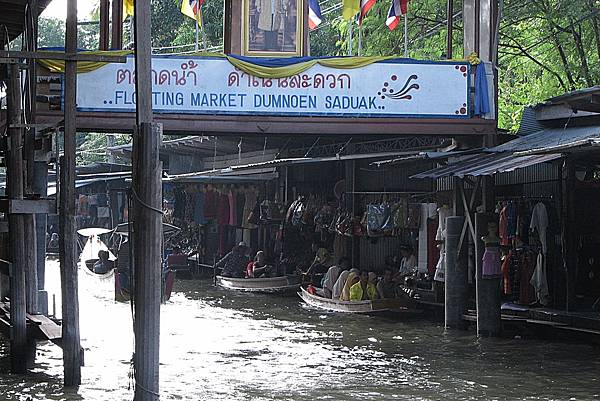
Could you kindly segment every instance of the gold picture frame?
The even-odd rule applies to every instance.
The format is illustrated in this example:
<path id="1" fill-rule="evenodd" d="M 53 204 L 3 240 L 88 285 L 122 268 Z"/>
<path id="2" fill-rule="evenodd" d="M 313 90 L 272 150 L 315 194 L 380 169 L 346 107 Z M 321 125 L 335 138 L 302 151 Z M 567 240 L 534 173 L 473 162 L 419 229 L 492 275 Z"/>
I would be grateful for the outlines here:
<path id="1" fill-rule="evenodd" d="M 303 55 L 304 29 L 304 0 L 243 0 L 242 54 L 247 56 L 270 57 L 290 57 Z"/>

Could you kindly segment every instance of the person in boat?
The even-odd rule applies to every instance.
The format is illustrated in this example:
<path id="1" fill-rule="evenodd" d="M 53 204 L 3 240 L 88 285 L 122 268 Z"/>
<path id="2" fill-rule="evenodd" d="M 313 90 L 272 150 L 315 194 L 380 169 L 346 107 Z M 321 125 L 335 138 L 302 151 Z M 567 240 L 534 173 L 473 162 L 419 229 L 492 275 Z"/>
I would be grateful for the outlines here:
<path id="1" fill-rule="evenodd" d="M 329 299 L 333 298 L 333 293 L 335 285 L 340 275 L 344 270 L 348 269 L 350 262 L 349 258 L 345 257 L 341 257 L 338 261 L 337 265 L 331 266 L 326 273 L 322 283 L 322 292 L 324 297 Z"/>
<path id="2" fill-rule="evenodd" d="M 266 259 L 266 254 L 261 250 L 256 253 L 254 260 L 248 263 L 246 271 L 246 278 L 259 278 L 270 277 L 272 273 L 272 266 L 268 265 Z"/>
<path id="3" fill-rule="evenodd" d="M 350 272 L 349 270 L 345 270 L 341 272 L 340 272 L 339 276 L 334 285 L 332 291 L 332 299 L 340 299 L 347 279 Z"/>
<path id="4" fill-rule="evenodd" d="M 216 268 L 222 268 L 221 276 L 225 277 L 236 278 L 243 278 L 249 261 L 248 259 L 247 252 L 248 246 L 243 242 L 241 242 L 236 246 L 218 262 L 217 261 Z"/>
<path id="5" fill-rule="evenodd" d="M 344 286 L 339 299 L 343 301 L 349 301 L 350 299 L 350 290 L 352 286 L 359 282 L 359 273 L 354 270 L 351 270 L 347 276 Z"/>
<path id="6" fill-rule="evenodd" d="M 99 274 L 105 274 L 111 271 L 114 267 L 113 262 L 109 260 L 109 252 L 105 250 L 99 250 L 98 253 L 98 258 L 99 260 L 94 263 L 93 268 L 94 273 Z"/>
<path id="7" fill-rule="evenodd" d="M 401 279 L 402 278 L 413 275 L 417 269 L 417 262 L 416 258 L 413 253 L 412 248 L 408 246 L 401 246 L 400 250 L 402 257 L 399 268 L 398 273 Z"/>
<path id="8" fill-rule="evenodd" d="M 314 260 L 308 269 L 305 273 L 306 275 L 311 277 L 311 281 L 313 284 L 320 283 L 323 276 L 334 263 L 334 260 L 327 249 L 321 246 L 319 246 L 315 256 Z"/>
<path id="9" fill-rule="evenodd" d="M 128 239 L 120 245 L 119 250 L 117 254 L 117 270 L 119 277 L 121 288 L 127 290 L 129 289 L 130 279 L 130 245 Z"/>
<path id="10" fill-rule="evenodd" d="M 393 273 L 390 268 L 386 268 L 383 276 L 379 281 L 377 285 L 378 294 L 380 298 L 384 299 L 395 298 L 396 294 L 396 289 L 397 285 L 393 278 Z"/>
<path id="11" fill-rule="evenodd" d="M 354 284 L 350 287 L 350 301 L 357 301 L 372 300 L 377 299 L 377 290 L 375 284 L 371 281 L 369 276 L 370 274 L 365 271 L 361 271 L 359 278 L 359 281 Z M 374 272 L 373 274 L 376 279 L 376 275 Z"/>

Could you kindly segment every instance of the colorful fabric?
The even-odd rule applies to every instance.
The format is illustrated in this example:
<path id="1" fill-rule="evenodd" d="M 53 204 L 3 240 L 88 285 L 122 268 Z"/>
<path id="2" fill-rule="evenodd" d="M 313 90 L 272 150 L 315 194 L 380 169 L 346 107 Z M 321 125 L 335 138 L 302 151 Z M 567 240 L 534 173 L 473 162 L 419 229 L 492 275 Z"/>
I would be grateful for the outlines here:
<path id="1" fill-rule="evenodd" d="M 360 15 L 359 22 L 361 25 L 366 15 L 376 2 L 376 0 L 360 0 Z"/>
<path id="2" fill-rule="evenodd" d="M 200 27 L 202 24 L 202 16 L 201 7 L 205 0 L 182 0 L 181 9 L 181 13 L 195 20 Z"/>
<path id="3" fill-rule="evenodd" d="M 350 20 L 354 18 L 360 11 L 360 0 L 343 0 L 342 11 L 343 18 L 346 20 Z"/>
<path id="4" fill-rule="evenodd" d="M 318 0 L 308 0 L 308 24 L 310 29 L 314 31 L 322 21 L 322 17 L 320 5 Z"/>
<path id="5" fill-rule="evenodd" d="M 345 281 L 343 289 L 340 296 L 340 300 L 345 301 L 349 301 L 350 299 L 350 290 L 352 286 L 352 281 L 357 277 L 357 273 L 350 271 Z"/>
<path id="6" fill-rule="evenodd" d="M 133 16 L 134 14 L 134 0 L 123 0 L 123 18 L 126 19 L 128 15 L 129 16 Z"/>
<path id="7" fill-rule="evenodd" d="M 392 0 L 392 2 L 388 14 L 386 21 L 386 24 L 390 30 L 394 30 L 400 22 L 401 16 L 405 16 L 407 14 L 408 4 L 408 0 Z"/>
<path id="8" fill-rule="evenodd" d="M 500 256 L 500 252 L 499 248 L 495 247 L 486 247 L 483 257 L 482 262 L 482 278 L 494 278 L 502 274 L 502 270 Z"/>
<path id="9" fill-rule="evenodd" d="M 373 300 L 377 299 L 377 294 L 378 296 L 376 285 L 370 282 L 366 286 L 366 292 L 362 287 L 361 283 L 359 282 L 355 284 L 350 288 L 350 292 L 349 301 L 356 301 Z"/>
<path id="10" fill-rule="evenodd" d="M 488 86 L 487 80 L 486 69 L 485 64 L 479 64 L 476 69 L 475 86 L 475 106 L 474 115 L 483 115 L 491 112 L 489 101 Z"/>

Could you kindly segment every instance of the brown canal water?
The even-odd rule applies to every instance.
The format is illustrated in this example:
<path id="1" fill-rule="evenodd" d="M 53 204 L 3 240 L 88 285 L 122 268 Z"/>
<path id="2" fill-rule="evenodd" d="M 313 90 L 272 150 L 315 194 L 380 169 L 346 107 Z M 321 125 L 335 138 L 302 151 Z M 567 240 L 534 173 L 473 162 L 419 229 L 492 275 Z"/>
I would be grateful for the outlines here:
<path id="1" fill-rule="evenodd" d="M 440 323 L 419 320 L 404 322 L 364 316 L 349 316 L 323 312 L 303 306 L 299 298 L 235 293 L 214 288 L 208 280 L 178 281 L 172 299 L 161 309 L 161 400 L 303 400 L 363 401 L 371 400 L 600 400 L 600 350 L 588 346 L 508 339 L 477 340 L 472 333 L 445 333 Z M 39 344 L 36 368 L 26 377 L 7 374 L 8 359 L 6 341 L 0 342 L 0 401 L 20 400 L 129 400 L 133 398 L 129 377 L 133 343 L 130 306 L 113 302 L 112 281 L 99 286 L 80 274 L 81 333 L 86 365 L 82 370 L 83 383 L 77 391 L 65 391 L 62 386 L 62 354 L 58 347 L 45 343 Z M 58 269 L 55 262 L 49 262 L 48 286 L 50 292 L 58 290 Z"/>

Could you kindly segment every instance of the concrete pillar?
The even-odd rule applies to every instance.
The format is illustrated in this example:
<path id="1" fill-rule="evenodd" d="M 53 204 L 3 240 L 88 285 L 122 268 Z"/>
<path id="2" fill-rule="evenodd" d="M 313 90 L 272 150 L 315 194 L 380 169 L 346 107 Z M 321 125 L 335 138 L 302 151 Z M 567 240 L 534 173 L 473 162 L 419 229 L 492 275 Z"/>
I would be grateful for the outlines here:
<path id="1" fill-rule="evenodd" d="M 493 214 L 476 213 L 475 217 L 476 255 L 476 297 L 477 319 L 477 334 L 481 337 L 488 337 L 499 336 L 501 332 L 501 278 L 482 278 L 482 263 L 485 246 L 481 238 L 487 234 L 487 229 L 488 221 L 491 221 Z"/>
<path id="2" fill-rule="evenodd" d="M 466 326 L 462 318 L 466 308 L 468 284 L 467 279 L 467 266 L 463 263 L 459 263 L 459 244 L 464 218 L 460 216 L 447 217 L 446 231 L 445 288 L 445 329 L 462 329 Z"/>

